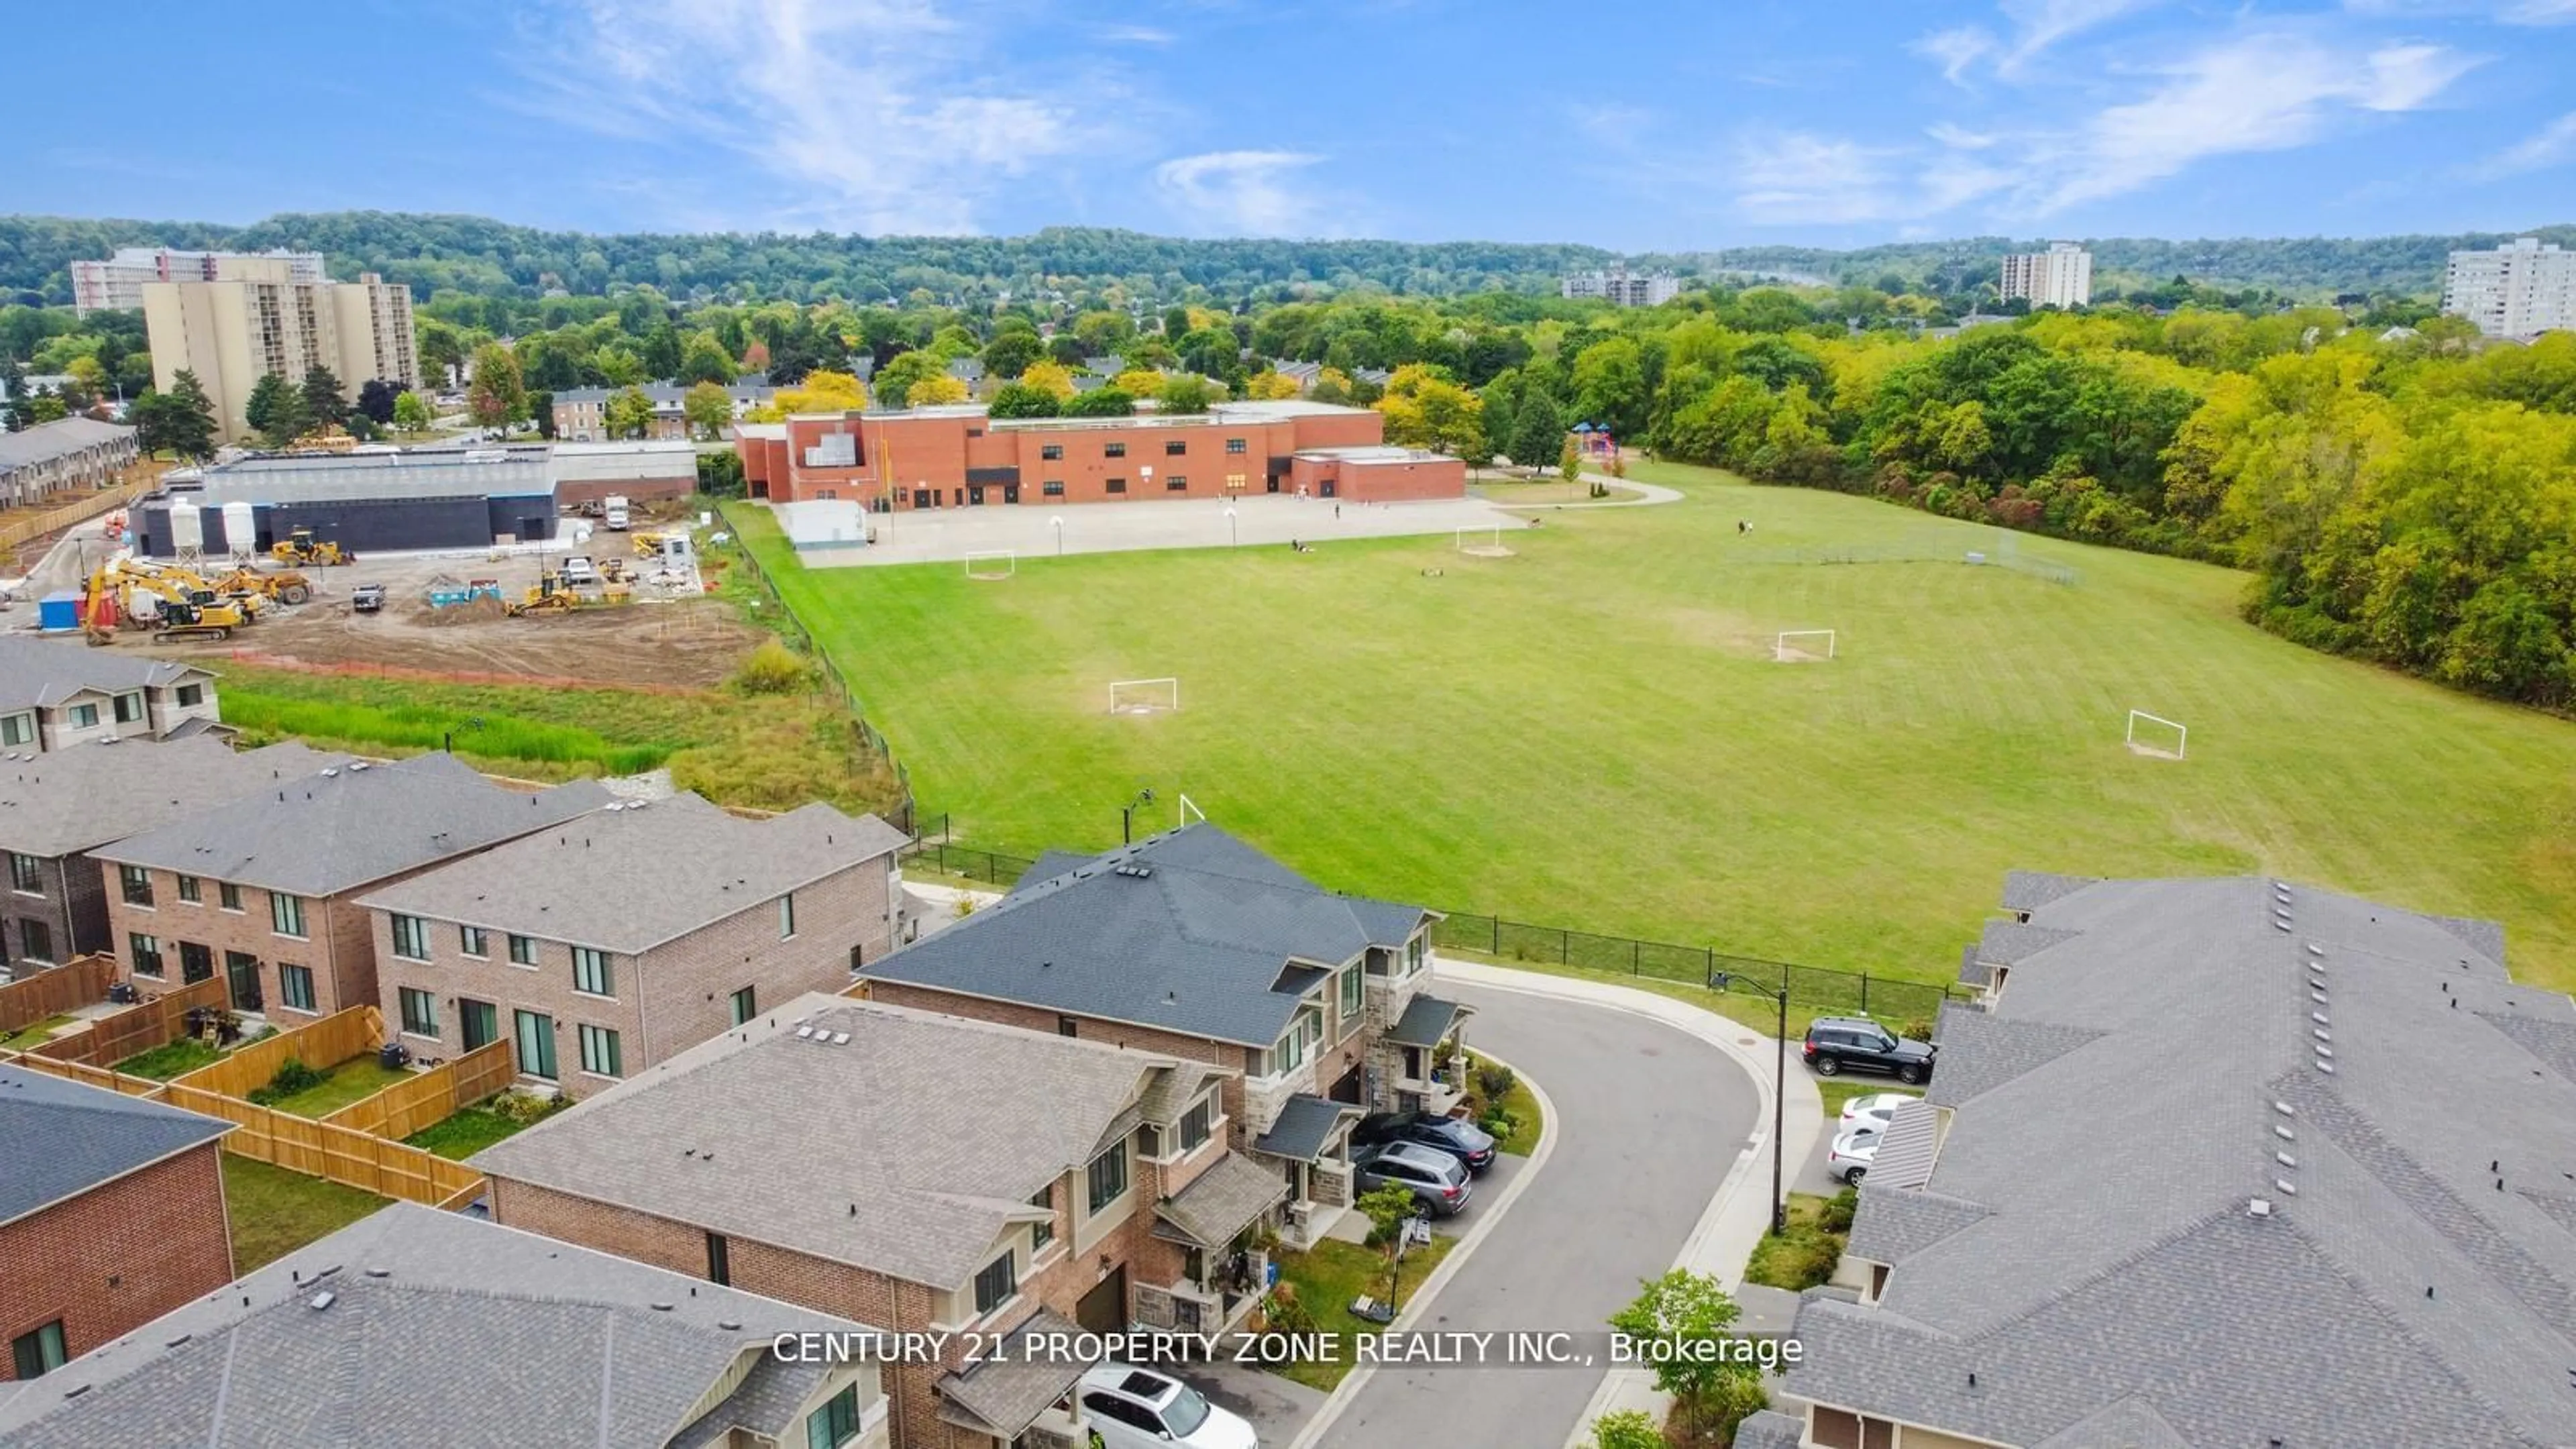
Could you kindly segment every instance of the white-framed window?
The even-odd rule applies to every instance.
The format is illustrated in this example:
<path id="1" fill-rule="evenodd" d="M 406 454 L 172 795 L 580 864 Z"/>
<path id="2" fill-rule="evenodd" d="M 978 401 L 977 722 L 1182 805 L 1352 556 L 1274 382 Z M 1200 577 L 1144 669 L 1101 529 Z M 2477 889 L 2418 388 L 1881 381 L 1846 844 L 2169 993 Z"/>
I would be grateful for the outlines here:
<path id="1" fill-rule="evenodd" d="M 622 1057 L 619 1033 L 612 1029 L 582 1023 L 578 1028 L 582 1067 L 585 1072 L 612 1078 L 622 1076 Z"/>
<path id="2" fill-rule="evenodd" d="M 82 729 L 95 727 L 99 722 L 99 707 L 91 702 L 71 705 L 67 711 L 71 728 Z"/>
<path id="3" fill-rule="evenodd" d="M 1201 1096 L 1183 1115 L 1178 1126 L 1179 1142 L 1184 1153 L 1196 1150 L 1210 1139 L 1218 1114 L 1218 1092 L 1211 1091 Z"/>
<path id="4" fill-rule="evenodd" d="M 466 956 L 479 959 L 488 958 L 488 934 L 483 928 L 467 925 L 459 925 L 460 952 Z"/>
<path id="5" fill-rule="evenodd" d="M 394 913 L 390 918 L 393 955 L 399 958 L 417 961 L 430 960 L 427 923 L 419 917 Z"/>
<path id="6" fill-rule="evenodd" d="M 1033 1255 L 1054 1240 L 1056 1234 L 1053 1213 L 1053 1183 L 1036 1191 L 1030 1200 L 1032 1206 L 1049 1213 L 1045 1220 L 1032 1225 L 1032 1247 Z"/>
<path id="7" fill-rule="evenodd" d="M 273 891 L 268 894 L 272 912 L 273 931 L 278 935 L 299 939 L 307 938 L 304 899 L 297 896 Z"/>
<path id="8" fill-rule="evenodd" d="M 114 721 L 121 724 L 140 723 L 146 718 L 145 698 L 139 691 L 115 695 L 112 700 Z"/>
<path id="9" fill-rule="evenodd" d="M 794 894 L 790 892 L 779 897 L 779 933 L 782 940 L 791 939 L 796 935 L 796 928 Z"/>
<path id="10" fill-rule="evenodd" d="M 399 1007 L 402 1033 L 436 1039 L 438 1032 L 435 996 L 428 991 L 411 988 L 401 988 L 399 992 Z"/>
<path id="11" fill-rule="evenodd" d="M 602 996 L 614 996 L 614 975 L 608 954 L 596 948 L 575 946 L 571 950 L 575 990 Z"/>
<path id="12" fill-rule="evenodd" d="M 0 745 L 13 747 L 32 745 L 35 741 L 34 717 L 32 713 L 21 712 L 0 717 Z"/>
<path id="13" fill-rule="evenodd" d="M 1320 1018 L 1313 1007 L 1302 1008 L 1289 1029 L 1272 1048 L 1269 1075 L 1278 1076 L 1295 1070 L 1304 1064 L 1310 1046 L 1320 1037 Z"/>

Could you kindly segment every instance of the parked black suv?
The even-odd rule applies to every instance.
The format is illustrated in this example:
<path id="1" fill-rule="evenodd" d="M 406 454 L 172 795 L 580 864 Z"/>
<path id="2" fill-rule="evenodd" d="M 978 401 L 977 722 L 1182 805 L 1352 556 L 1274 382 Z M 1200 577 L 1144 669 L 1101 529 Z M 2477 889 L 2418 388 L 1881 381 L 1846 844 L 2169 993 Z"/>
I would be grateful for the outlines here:
<path id="1" fill-rule="evenodd" d="M 1932 1073 L 1938 1048 L 1933 1044 L 1897 1036 L 1866 1017 L 1822 1017 L 1811 1025 L 1804 1040 L 1803 1057 L 1817 1074 L 1832 1077 L 1847 1069 L 1888 1074 L 1909 1085 L 1923 1083 Z"/>
<path id="2" fill-rule="evenodd" d="M 1481 1174 L 1493 1165 L 1497 1147 L 1492 1136 L 1473 1124 L 1462 1120 L 1421 1111 L 1379 1113 L 1365 1117 L 1355 1126 L 1350 1140 L 1355 1148 L 1401 1141 L 1419 1143 L 1457 1158 L 1472 1172 Z"/>

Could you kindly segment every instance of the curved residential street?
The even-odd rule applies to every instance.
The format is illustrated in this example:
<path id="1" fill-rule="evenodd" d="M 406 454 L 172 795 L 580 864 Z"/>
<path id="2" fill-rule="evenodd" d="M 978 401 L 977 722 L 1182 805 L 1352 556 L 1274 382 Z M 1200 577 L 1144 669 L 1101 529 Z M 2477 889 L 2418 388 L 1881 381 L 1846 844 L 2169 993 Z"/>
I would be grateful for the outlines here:
<path id="1" fill-rule="evenodd" d="M 1453 982 L 1440 992 L 1477 1008 L 1464 1033 L 1471 1048 L 1490 1051 L 1528 1074 L 1554 1104 L 1553 1154 L 1412 1327 L 1428 1331 L 1606 1332 L 1607 1316 L 1634 1298 L 1639 1281 L 1671 1269 L 1755 1130 L 1762 1100 L 1759 1089 L 1721 1049 L 1665 1023 L 1611 1008 Z M 1363 1383 L 1317 1442 L 1338 1449 L 1409 1443 L 1557 1447 L 1575 1432 L 1607 1369 L 1597 1365 L 1577 1368 L 1381 1368 Z"/>

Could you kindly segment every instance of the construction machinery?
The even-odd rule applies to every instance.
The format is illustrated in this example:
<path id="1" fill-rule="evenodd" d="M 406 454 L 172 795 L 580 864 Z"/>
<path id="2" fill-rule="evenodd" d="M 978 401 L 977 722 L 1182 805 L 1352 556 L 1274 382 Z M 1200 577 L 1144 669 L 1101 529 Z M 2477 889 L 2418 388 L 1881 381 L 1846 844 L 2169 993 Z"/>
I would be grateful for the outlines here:
<path id="1" fill-rule="evenodd" d="M 272 544 L 271 556 L 279 562 L 311 566 L 334 566 L 355 563 L 355 554 L 346 551 L 335 541 L 318 539 L 311 528 L 296 528 L 284 539 Z"/>
<path id="2" fill-rule="evenodd" d="M 309 601 L 316 590 L 309 578 L 298 570 L 263 571 L 243 566 L 209 581 L 214 591 L 231 597 L 257 597 L 287 605 L 299 605 Z"/>
<path id="3" fill-rule="evenodd" d="M 129 623 L 164 638 L 224 638 L 255 619 L 253 600 L 228 598 L 207 587 L 190 587 L 161 566 L 145 565 L 129 558 L 107 561 L 93 572 L 88 584 L 83 617 L 87 636 L 93 645 L 111 642 L 119 626 Z"/>
<path id="4" fill-rule="evenodd" d="M 559 572 L 549 570 L 540 574 L 536 585 L 528 589 L 519 601 L 505 601 L 505 614 L 514 618 L 545 614 L 568 613 L 579 607 L 581 600 Z"/>

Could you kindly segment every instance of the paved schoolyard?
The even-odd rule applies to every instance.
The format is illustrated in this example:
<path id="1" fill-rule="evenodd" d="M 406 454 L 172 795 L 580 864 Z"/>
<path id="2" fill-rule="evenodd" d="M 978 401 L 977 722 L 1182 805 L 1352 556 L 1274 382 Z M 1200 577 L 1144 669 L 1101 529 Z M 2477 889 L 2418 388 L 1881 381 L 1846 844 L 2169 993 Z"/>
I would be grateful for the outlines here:
<path id="1" fill-rule="evenodd" d="M 873 546 L 802 550 L 798 556 L 809 569 L 961 560 L 969 552 L 1013 550 L 1022 566 L 1063 554 L 1238 546 L 1283 548 L 1296 539 L 1326 549 L 1340 539 L 1419 535 L 1450 536 L 1462 527 L 1501 528 L 1506 535 L 1531 523 L 1479 498 L 1378 504 L 1263 494 L 1234 499 L 1204 498 L 1047 506 L 1042 502 L 868 514 L 866 519 L 879 540 Z"/>

